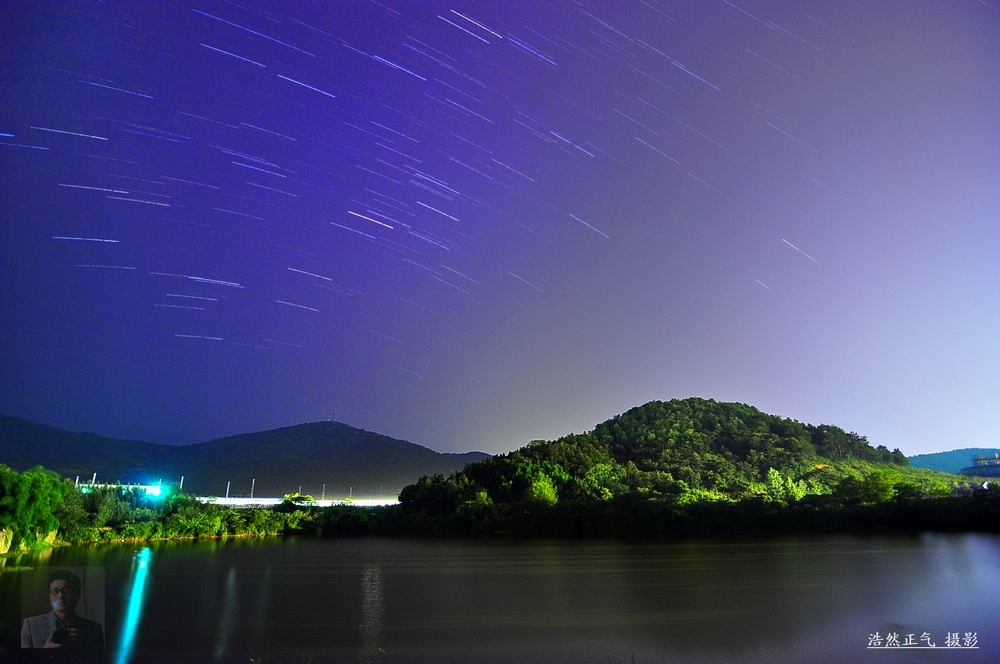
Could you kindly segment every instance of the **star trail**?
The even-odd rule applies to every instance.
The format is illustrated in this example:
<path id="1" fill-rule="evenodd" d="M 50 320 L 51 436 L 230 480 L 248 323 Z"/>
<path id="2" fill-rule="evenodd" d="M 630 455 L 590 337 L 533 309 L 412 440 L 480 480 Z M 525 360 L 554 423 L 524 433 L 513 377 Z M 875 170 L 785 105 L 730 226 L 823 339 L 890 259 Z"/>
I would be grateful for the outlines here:
<path id="1" fill-rule="evenodd" d="M 861 3 L 622 0 L 611 2 L 197 2 L 117 2 L 21 3 L 8 9 L 2 28 L 0 151 L 4 208 L 0 412 L 74 430 L 175 444 L 329 418 L 447 451 L 507 451 L 535 439 L 579 431 L 644 401 L 695 396 L 742 402 L 801 421 L 836 424 L 908 454 L 996 443 L 1000 395 L 1000 4 L 973 0 Z"/>

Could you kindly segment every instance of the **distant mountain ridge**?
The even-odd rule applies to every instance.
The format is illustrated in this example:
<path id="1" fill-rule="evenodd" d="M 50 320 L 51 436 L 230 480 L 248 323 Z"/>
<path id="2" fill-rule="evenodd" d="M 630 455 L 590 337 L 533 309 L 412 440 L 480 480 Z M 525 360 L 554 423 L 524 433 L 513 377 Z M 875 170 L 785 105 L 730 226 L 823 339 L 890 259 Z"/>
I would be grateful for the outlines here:
<path id="1" fill-rule="evenodd" d="M 1000 448 L 965 448 L 942 452 L 916 455 L 909 457 L 912 466 L 943 472 L 959 474 L 962 469 L 973 465 L 973 457 L 979 455 L 992 457 L 1000 452 Z"/>
<path id="2" fill-rule="evenodd" d="M 327 497 L 343 498 L 352 490 L 354 497 L 395 497 L 401 488 L 422 476 L 461 470 L 466 464 L 491 457 L 484 452 L 440 453 L 416 444 L 334 422 L 317 422 L 225 437 L 198 444 L 174 446 L 109 438 L 89 433 L 76 433 L 14 417 L 0 415 L 0 462 L 20 471 L 41 465 L 66 477 L 89 481 L 96 471 L 98 482 L 176 482 L 184 475 L 184 491 L 200 495 L 225 495 L 228 481 L 231 495 L 248 495 L 255 480 L 255 496 L 280 496 L 300 489 L 319 498 L 325 484 Z"/>

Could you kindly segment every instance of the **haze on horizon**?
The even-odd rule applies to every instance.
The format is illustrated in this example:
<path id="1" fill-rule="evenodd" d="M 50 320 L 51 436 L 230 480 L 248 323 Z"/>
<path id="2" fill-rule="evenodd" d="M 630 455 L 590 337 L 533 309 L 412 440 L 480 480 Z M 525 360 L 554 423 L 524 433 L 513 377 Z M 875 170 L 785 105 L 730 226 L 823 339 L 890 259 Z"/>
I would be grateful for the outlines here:
<path id="1" fill-rule="evenodd" d="M 626 0 L 587 2 L 346 2 L 329 4 L 195 0 L 160 5 L 138 2 L 16 3 L 0 26 L 0 192 L 6 213 L 0 227 L 0 412 L 75 431 L 178 445 L 338 416 L 338 421 L 443 451 L 505 452 L 533 440 L 578 432 L 648 400 L 694 396 L 747 403 L 764 411 L 814 424 L 835 424 L 910 455 L 956 448 L 997 446 L 1000 404 L 1000 4 L 994 0 L 859 3 Z"/>

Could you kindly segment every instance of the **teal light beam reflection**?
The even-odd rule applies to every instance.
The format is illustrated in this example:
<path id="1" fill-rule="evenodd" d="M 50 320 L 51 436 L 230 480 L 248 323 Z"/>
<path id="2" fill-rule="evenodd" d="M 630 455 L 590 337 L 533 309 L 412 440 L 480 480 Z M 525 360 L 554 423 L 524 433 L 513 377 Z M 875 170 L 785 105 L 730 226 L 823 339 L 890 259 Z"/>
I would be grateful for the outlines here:
<path id="1" fill-rule="evenodd" d="M 134 644 L 136 630 L 140 621 L 142 610 L 142 597 L 151 559 L 151 551 L 147 546 L 137 553 L 134 557 L 131 571 L 133 579 L 125 618 L 122 626 L 120 643 L 116 660 L 116 664 L 125 664 L 130 661 Z"/>

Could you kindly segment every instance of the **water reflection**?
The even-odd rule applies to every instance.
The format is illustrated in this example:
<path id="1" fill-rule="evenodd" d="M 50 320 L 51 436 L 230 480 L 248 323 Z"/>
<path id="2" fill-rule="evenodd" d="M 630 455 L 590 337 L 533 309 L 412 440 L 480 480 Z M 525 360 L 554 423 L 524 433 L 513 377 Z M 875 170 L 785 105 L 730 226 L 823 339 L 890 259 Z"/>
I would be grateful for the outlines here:
<path id="1" fill-rule="evenodd" d="M 108 619 L 123 615 L 115 662 L 248 662 L 361 662 L 373 664 L 503 663 L 538 664 L 621 661 L 682 662 L 837 663 L 847 661 L 886 664 L 888 654 L 866 649 L 870 633 L 930 634 L 940 647 L 949 632 L 977 632 L 981 649 L 959 653 L 927 650 L 895 655 L 900 662 L 946 661 L 964 664 L 1000 662 L 1000 537 L 957 534 L 904 537 L 793 537 L 764 540 L 712 540 L 653 543 L 476 539 L 393 539 L 287 540 L 156 544 L 138 554 L 126 547 L 57 549 L 53 564 L 106 564 L 108 586 L 125 588 L 119 607 L 109 607 Z"/>
<path id="2" fill-rule="evenodd" d="M 254 616 L 255 627 L 251 644 L 253 652 L 258 652 L 264 649 L 267 643 L 268 634 L 267 629 L 269 622 L 268 616 L 270 597 L 272 571 L 270 560 L 265 565 L 258 588 Z"/>
<path id="3" fill-rule="evenodd" d="M 224 603 L 221 615 L 216 638 L 215 661 L 221 661 L 226 653 L 238 609 L 237 594 L 237 580 L 235 567 L 231 566 L 228 571 L 225 588 Z"/>
<path id="4" fill-rule="evenodd" d="M 143 609 L 143 594 L 149 572 L 151 559 L 151 552 L 148 547 L 143 549 L 134 555 L 131 568 L 131 585 L 129 593 L 127 607 L 122 625 L 120 642 L 118 647 L 116 660 L 117 664 L 124 664 L 130 661 L 133 656 L 133 649 L 136 635 Z"/>
<path id="5" fill-rule="evenodd" d="M 365 565 L 362 577 L 362 622 L 361 626 L 362 642 L 362 653 L 361 660 L 362 664 L 381 664 L 384 653 L 383 646 L 383 632 L 384 606 L 381 569 L 379 563 L 370 563 Z"/>

